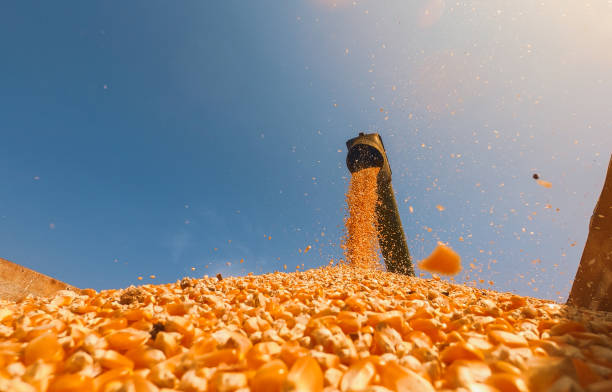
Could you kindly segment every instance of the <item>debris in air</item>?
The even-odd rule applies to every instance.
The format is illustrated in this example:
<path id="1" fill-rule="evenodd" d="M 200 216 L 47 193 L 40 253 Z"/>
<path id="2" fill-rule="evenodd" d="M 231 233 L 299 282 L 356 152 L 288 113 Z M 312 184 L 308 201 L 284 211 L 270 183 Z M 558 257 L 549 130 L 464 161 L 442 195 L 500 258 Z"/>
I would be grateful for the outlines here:
<path id="1" fill-rule="evenodd" d="M 430 255 L 419 263 L 418 267 L 426 271 L 434 273 L 439 273 L 445 275 L 456 275 L 462 270 L 460 256 L 448 246 L 442 243 L 438 243 L 438 245 Z"/>
<path id="2" fill-rule="evenodd" d="M 537 183 L 542 186 L 546 188 L 552 188 L 552 183 L 551 183 L 547 181 L 541 180 L 537 180 Z"/>
<path id="3" fill-rule="evenodd" d="M 549 182 L 541 179 L 538 173 L 534 173 L 532 176 L 532 177 L 539 185 L 544 187 L 546 188 L 550 188 L 552 187 L 552 183 Z"/>

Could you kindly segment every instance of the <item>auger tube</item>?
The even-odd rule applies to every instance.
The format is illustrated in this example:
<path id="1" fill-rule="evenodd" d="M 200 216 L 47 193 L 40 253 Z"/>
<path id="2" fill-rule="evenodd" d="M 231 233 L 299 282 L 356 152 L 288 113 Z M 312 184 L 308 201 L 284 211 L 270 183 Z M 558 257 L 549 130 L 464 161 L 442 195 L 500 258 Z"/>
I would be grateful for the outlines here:
<path id="1" fill-rule="evenodd" d="M 378 226 L 378 235 L 379 243 L 387 271 L 407 275 L 414 276 L 414 271 L 399 213 L 391 181 L 391 171 L 382 139 L 379 134 L 375 133 L 368 134 L 360 133 L 358 137 L 350 139 L 346 143 L 348 150 L 346 161 L 348 170 L 353 173 L 366 168 L 375 167 L 380 168 L 377 178 L 378 205 L 376 209 Z"/>

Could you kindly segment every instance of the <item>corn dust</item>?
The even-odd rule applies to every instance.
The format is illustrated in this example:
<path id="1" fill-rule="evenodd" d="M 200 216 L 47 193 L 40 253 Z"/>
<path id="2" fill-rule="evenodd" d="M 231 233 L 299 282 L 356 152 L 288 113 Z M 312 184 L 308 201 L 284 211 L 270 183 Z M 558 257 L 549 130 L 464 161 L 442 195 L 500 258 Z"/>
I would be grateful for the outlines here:
<path id="1" fill-rule="evenodd" d="M 376 206 L 378 202 L 377 189 L 377 175 L 380 169 L 376 167 L 359 170 L 352 174 L 346 199 L 347 205 L 347 216 L 345 220 L 345 236 L 343 246 L 346 259 L 351 264 L 359 267 L 374 268 L 379 266 Z"/>

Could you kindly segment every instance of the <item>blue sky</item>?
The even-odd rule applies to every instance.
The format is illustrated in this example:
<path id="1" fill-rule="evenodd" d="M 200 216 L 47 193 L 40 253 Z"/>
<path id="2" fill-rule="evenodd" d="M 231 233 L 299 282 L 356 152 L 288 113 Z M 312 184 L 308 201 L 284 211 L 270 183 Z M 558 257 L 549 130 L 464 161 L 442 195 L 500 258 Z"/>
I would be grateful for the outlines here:
<path id="1" fill-rule="evenodd" d="M 187 275 L 264 273 L 275 270 L 318 267 L 339 258 L 347 175 L 344 142 L 361 131 L 381 133 L 387 148 L 403 224 L 414 260 L 424 258 L 440 240 L 448 243 L 462 255 L 465 271 L 456 280 L 484 280 L 477 286 L 559 300 L 566 298 L 586 239 L 589 218 L 600 191 L 612 148 L 611 77 L 612 5 L 605 1 L 482 2 L 418 1 L 201 1 L 166 2 L 149 0 L 124 2 L 8 2 L 0 15 L 1 78 L 0 107 L 0 256 L 80 287 L 117 288 L 144 282 L 170 282 Z M 554 187 L 542 188 L 530 177 L 536 172 Z"/>

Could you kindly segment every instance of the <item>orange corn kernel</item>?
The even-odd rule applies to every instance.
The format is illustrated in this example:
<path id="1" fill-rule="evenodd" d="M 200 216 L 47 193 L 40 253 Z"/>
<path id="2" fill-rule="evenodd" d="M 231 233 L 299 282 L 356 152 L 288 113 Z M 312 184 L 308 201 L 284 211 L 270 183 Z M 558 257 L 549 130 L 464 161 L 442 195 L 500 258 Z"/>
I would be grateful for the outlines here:
<path id="1" fill-rule="evenodd" d="M 396 310 L 383 313 L 374 313 L 368 317 L 367 324 L 375 327 L 381 323 L 386 323 L 396 330 L 397 332 L 402 333 L 405 328 L 405 322 L 403 316 L 401 312 Z"/>
<path id="2" fill-rule="evenodd" d="M 238 350 L 242 355 L 246 354 L 253 346 L 253 345 L 249 338 L 241 333 L 233 331 L 229 331 L 229 338 L 225 344 L 221 347 L 218 348 L 234 348 Z"/>
<path id="3" fill-rule="evenodd" d="M 143 319 L 134 322 L 130 324 L 130 327 L 139 330 L 143 331 L 147 331 L 147 332 L 151 330 L 153 326 L 153 324 L 149 321 Z"/>
<path id="4" fill-rule="evenodd" d="M 134 375 L 129 378 L 129 382 L 133 383 L 135 392 L 159 392 L 159 388 L 151 382 L 145 378 L 137 375 Z M 131 389 L 126 389 L 129 391 Z"/>
<path id="5" fill-rule="evenodd" d="M 455 360 L 447 369 L 444 377 L 448 387 L 456 388 L 461 387 L 467 388 L 474 383 L 479 383 L 485 381 L 492 373 L 488 365 L 482 361 L 460 360 Z"/>
<path id="6" fill-rule="evenodd" d="M 120 330 L 126 328 L 128 325 L 128 321 L 125 317 L 122 317 L 118 318 L 113 318 L 109 319 L 103 324 L 99 327 L 99 329 L 100 333 L 104 335 L 113 330 Z"/>
<path id="7" fill-rule="evenodd" d="M 149 340 L 150 336 L 149 332 L 142 331 L 132 328 L 125 328 L 120 330 L 113 332 L 106 336 L 105 338 L 110 348 L 120 351 L 132 349 L 136 347 L 140 346 L 144 344 Z"/>
<path id="8" fill-rule="evenodd" d="M 337 368 L 340 364 L 340 356 L 323 352 L 315 351 L 311 351 L 310 353 L 313 357 L 319 364 L 323 370 L 331 368 Z"/>
<path id="9" fill-rule="evenodd" d="M 239 362 L 242 358 L 240 352 L 236 349 L 222 349 L 198 356 L 194 359 L 198 367 L 214 367 L 218 366 L 223 363 L 229 364 L 233 364 Z"/>
<path id="10" fill-rule="evenodd" d="M 349 297 L 345 300 L 345 304 L 351 308 L 351 310 L 361 313 L 367 309 L 367 306 L 363 299 L 356 295 L 352 295 L 354 296 Z"/>
<path id="11" fill-rule="evenodd" d="M 130 369 L 124 368 L 116 368 L 118 369 L 113 369 L 105 372 L 97 376 L 93 381 L 93 391 L 99 392 L 103 391 L 105 386 L 111 381 L 121 379 L 130 374 Z"/>
<path id="12" fill-rule="evenodd" d="M 513 365 L 505 361 L 498 360 L 490 364 L 491 370 L 496 373 L 507 373 L 516 375 L 520 376 L 522 373 L 520 369 Z"/>
<path id="13" fill-rule="evenodd" d="M 165 304 L 166 311 L 167 309 L 168 314 L 176 316 L 182 316 L 186 314 L 192 306 L 192 304 L 188 304 L 181 302 L 173 302 L 166 305 Z"/>
<path id="14" fill-rule="evenodd" d="M 145 346 L 140 346 L 133 349 L 129 350 L 125 353 L 125 357 L 129 358 L 134 364 L 135 368 L 150 368 L 154 365 L 165 360 L 166 360 L 166 355 L 160 350 Z"/>
<path id="15" fill-rule="evenodd" d="M 309 350 L 305 348 L 294 342 L 286 342 L 281 348 L 280 357 L 288 366 L 292 366 L 299 358 L 309 355 Z"/>
<path id="16" fill-rule="evenodd" d="M 488 335 L 490 340 L 498 344 L 503 344 L 509 347 L 528 347 L 528 342 L 523 336 L 516 334 L 500 330 L 491 330 Z"/>
<path id="17" fill-rule="evenodd" d="M 427 334 L 421 331 L 416 330 L 410 332 L 407 337 L 408 341 L 413 343 L 416 347 L 424 347 L 431 348 L 433 344 L 431 340 Z"/>
<path id="18" fill-rule="evenodd" d="M 440 360 L 445 363 L 449 364 L 456 360 L 478 360 L 482 361 L 484 357 L 483 353 L 470 344 L 468 343 L 453 343 L 447 347 L 441 352 L 440 356 Z"/>
<path id="19" fill-rule="evenodd" d="M 61 361 L 64 355 L 64 351 L 58 340 L 57 335 L 53 332 L 48 332 L 37 337 L 28 343 L 24 351 L 24 359 L 26 366 L 38 360 L 41 360 L 47 362 L 54 362 Z"/>
<path id="20" fill-rule="evenodd" d="M 452 331 L 451 333 L 448 333 L 447 337 L 447 341 L 451 343 L 454 342 L 465 342 L 465 340 L 461 335 L 461 334 L 456 331 Z"/>
<path id="21" fill-rule="evenodd" d="M 234 390 L 246 387 L 248 384 L 248 380 L 246 374 L 238 372 L 217 372 L 210 381 L 209 384 L 210 389 L 214 392 L 217 391 L 217 392 L 234 391 Z"/>
<path id="22" fill-rule="evenodd" d="M 257 371 L 251 382 L 250 387 L 252 392 L 280 392 L 288 374 L 288 369 L 285 363 L 281 360 L 275 359 L 261 366 Z"/>
<path id="23" fill-rule="evenodd" d="M 467 339 L 467 343 L 469 344 L 478 350 L 484 351 L 488 351 L 492 350 L 495 346 L 492 344 L 486 339 L 481 338 L 472 336 Z"/>
<path id="24" fill-rule="evenodd" d="M 358 333 L 361 328 L 361 323 L 358 317 L 357 313 L 349 311 L 342 311 L 337 314 L 338 325 L 343 331 L 346 334 Z"/>
<path id="25" fill-rule="evenodd" d="M 147 321 L 151 320 L 152 316 L 151 312 L 147 310 L 136 308 L 132 309 L 130 309 L 123 313 L 123 318 L 124 316 L 126 320 L 130 322 L 143 320 L 147 320 Z"/>
<path id="26" fill-rule="evenodd" d="M 318 392 L 323 390 L 323 373 L 319 365 L 315 359 L 310 356 L 304 356 L 296 360 L 288 374 L 283 389 L 299 392 Z"/>
<path id="27" fill-rule="evenodd" d="M 490 385 L 496 388 L 501 392 L 528 392 L 529 390 L 526 384 L 521 377 L 516 375 L 504 373 L 499 373 L 491 375 L 486 381 L 486 384 Z"/>
<path id="28" fill-rule="evenodd" d="M 438 330 L 440 327 L 440 323 L 434 319 L 430 318 L 420 318 L 416 319 L 412 319 L 409 323 L 412 328 L 416 330 L 421 331 L 428 333 Z"/>
<path id="29" fill-rule="evenodd" d="M 91 377 L 76 373 L 77 374 L 66 374 L 56 377 L 51 383 L 48 390 L 50 392 L 72 392 L 89 391 L 93 390 L 93 380 Z"/>
<path id="30" fill-rule="evenodd" d="M 154 344 L 154 347 L 164 352 L 167 357 L 171 357 L 179 353 L 180 349 L 180 344 L 181 334 L 174 332 L 162 332 L 157 333 Z"/>
<path id="31" fill-rule="evenodd" d="M 340 383 L 340 390 L 343 392 L 364 390 L 370 383 L 376 374 L 376 368 L 372 361 L 366 360 L 362 360 L 353 364 L 344 374 Z"/>
<path id="32" fill-rule="evenodd" d="M 182 344 L 186 346 L 190 346 L 193 341 L 195 329 L 191 322 L 186 318 L 179 316 L 170 316 L 165 324 L 165 330 L 169 332 L 177 332 L 183 335 L 182 338 Z"/>
<path id="33" fill-rule="evenodd" d="M 209 335 L 205 335 L 200 337 L 194 342 L 190 348 L 190 352 L 197 356 L 208 353 L 216 349 L 218 344 L 214 338 Z"/>
<path id="34" fill-rule="evenodd" d="M 427 271 L 447 275 L 457 275 L 461 270 L 461 258 L 456 252 L 446 245 L 442 243 L 438 243 L 438 245 L 430 255 L 425 259 L 421 261 L 418 265 L 419 268 Z"/>
<path id="35" fill-rule="evenodd" d="M 100 364 L 105 368 L 109 369 L 120 368 L 127 368 L 132 369 L 134 366 L 134 362 L 130 359 L 125 356 L 120 354 L 113 350 L 107 350 L 99 360 Z"/>
<path id="36" fill-rule="evenodd" d="M 368 333 L 369 334 L 373 334 L 374 332 L 374 327 L 369 325 L 366 325 L 361 327 L 360 332 L 364 334 Z"/>
<path id="37" fill-rule="evenodd" d="M 174 373 L 175 365 L 171 359 L 166 361 L 158 363 L 152 368 L 150 373 L 148 379 L 152 382 L 157 386 L 163 388 L 175 388 L 179 381 Z"/>
<path id="38" fill-rule="evenodd" d="M 249 368 L 253 369 L 257 369 L 265 363 L 269 362 L 280 354 L 281 350 L 281 346 L 275 342 L 270 341 L 268 342 L 261 342 L 254 345 L 246 354 L 246 358 Z"/>
<path id="39" fill-rule="evenodd" d="M 381 385 L 389 389 L 397 391 L 409 391 L 430 392 L 434 392 L 434 389 L 430 382 L 411 370 L 400 365 L 395 362 L 389 362 L 377 366 L 380 377 Z"/>

